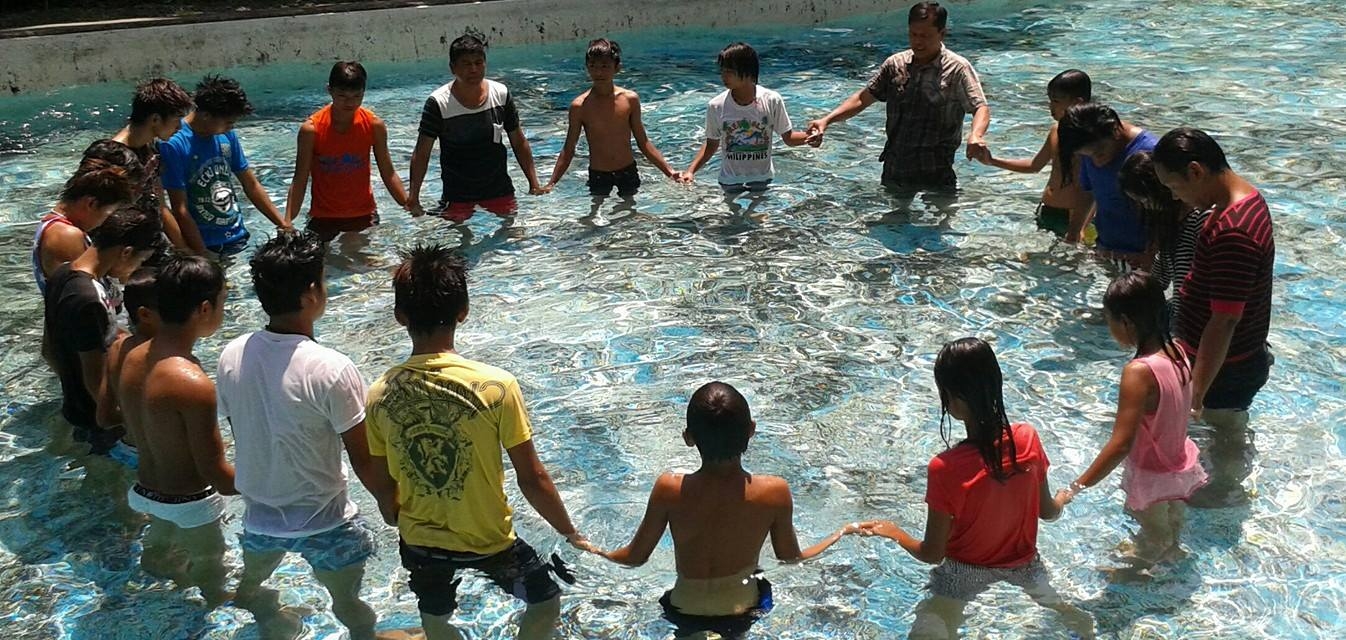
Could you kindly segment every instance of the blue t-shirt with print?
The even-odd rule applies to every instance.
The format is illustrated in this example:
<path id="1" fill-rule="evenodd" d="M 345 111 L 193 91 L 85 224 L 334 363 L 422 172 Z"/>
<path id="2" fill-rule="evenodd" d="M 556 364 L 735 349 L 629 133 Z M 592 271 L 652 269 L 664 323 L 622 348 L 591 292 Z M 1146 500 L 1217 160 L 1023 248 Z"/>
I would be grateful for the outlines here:
<path id="1" fill-rule="evenodd" d="M 1087 157 L 1080 157 L 1080 184 L 1084 190 L 1092 192 L 1097 207 L 1094 223 L 1098 236 L 1097 243 L 1100 248 L 1113 251 L 1129 253 L 1141 253 L 1145 251 L 1148 241 L 1142 218 L 1132 207 L 1130 201 L 1120 187 L 1118 178 L 1122 166 L 1128 157 L 1142 151 L 1152 151 L 1159 139 L 1152 133 L 1143 130 L 1106 166 L 1097 166 Z"/>
<path id="2" fill-rule="evenodd" d="M 188 210 L 201 234 L 206 247 L 214 249 L 246 241 L 249 235 L 244 226 L 233 182 L 233 175 L 245 171 L 249 165 L 234 130 L 212 136 L 197 135 L 184 120 L 178 132 L 168 140 L 159 144 L 161 157 L 163 187 L 167 190 L 181 190 L 186 192 Z"/>

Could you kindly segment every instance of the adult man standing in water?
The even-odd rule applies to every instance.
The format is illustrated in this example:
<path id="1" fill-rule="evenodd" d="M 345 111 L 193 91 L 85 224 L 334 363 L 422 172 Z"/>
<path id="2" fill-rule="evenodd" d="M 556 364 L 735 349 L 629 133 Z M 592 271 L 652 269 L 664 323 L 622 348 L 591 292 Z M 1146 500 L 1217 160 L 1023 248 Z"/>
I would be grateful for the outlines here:
<path id="1" fill-rule="evenodd" d="M 966 141 L 967 158 L 979 158 L 988 151 L 984 139 L 990 120 L 990 112 L 978 76 L 968 60 L 944 47 L 948 11 L 936 2 L 920 2 L 909 11 L 909 49 L 888 57 L 866 87 L 854 94 L 826 116 L 809 124 L 810 144 L 819 145 L 828 126 L 855 116 L 877 101 L 886 102 L 886 143 L 880 158 L 883 162 L 882 183 L 897 192 L 950 191 L 956 187 L 957 179 L 953 167 L 956 151 L 962 141 L 962 124 L 967 113 L 973 113 L 972 130 Z"/>

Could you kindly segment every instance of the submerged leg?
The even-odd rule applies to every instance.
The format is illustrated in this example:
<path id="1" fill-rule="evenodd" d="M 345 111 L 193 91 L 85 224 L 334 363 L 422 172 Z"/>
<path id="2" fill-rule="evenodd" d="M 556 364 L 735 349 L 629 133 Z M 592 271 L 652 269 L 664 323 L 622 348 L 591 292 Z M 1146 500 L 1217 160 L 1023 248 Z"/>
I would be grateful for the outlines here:
<path id="1" fill-rule="evenodd" d="M 361 588 L 365 566 L 365 562 L 361 562 L 335 571 L 315 571 L 316 579 L 326 587 L 332 599 L 333 612 L 337 619 L 350 630 L 352 640 L 369 640 L 374 638 L 374 629 L 377 622 L 377 617 L 373 609 L 359 597 L 359 593 Z"/>
<path id="2" fill-rule="evenodd" d="M 968 602 L 943 596 L 930 596 L 917 605 L 915 611 L 916 617 L 908 637 L 912 640 L 944 640 L 958 638 L 958 630 L 962 625 L 966 617 L 965 610 Z"/>
<path id="3" fill-rule="evenodd" d="M 302 615 L 285 609 L 279 602 L 279 593 L 275 590 L 262 587 L 262 583 L 269 578 L 285 557 L 285 552 L 280 550 L 260 552 L 250 551 L 245 548 L 243 552 L 243 573 L 241 577 L 235 602 L 240 607 L 252 613 L 262 638 L 269 640 L 291 639 L 298 637 L 302 630 Z"/>
<path id="4" fill-rule="evenodd" d="M 214 607 L 231 598 L 225 587 L 227 572 L 223 559 L 226 548 L 219 520 L 202 526 L 180 530 L 178 538 L 187 553 L 189 561 L 188 575 L 193 585 L 199 587 L 209 606 Z"/>
<path id="5" fill-rule="evenodd" d="M 560 614 L 559 596 L 545 601 L 527 606 L 520 620 L 518 636 L 519 640 L 546 640 L 552 638 L 555 633 Z"/>

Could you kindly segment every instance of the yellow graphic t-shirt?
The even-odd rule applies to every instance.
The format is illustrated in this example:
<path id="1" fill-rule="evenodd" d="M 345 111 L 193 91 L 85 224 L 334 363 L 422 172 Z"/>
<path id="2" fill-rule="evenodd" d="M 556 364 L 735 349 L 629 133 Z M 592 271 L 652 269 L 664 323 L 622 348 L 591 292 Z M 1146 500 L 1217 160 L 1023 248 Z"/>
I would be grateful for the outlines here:
<path id="1" fill-rule="evenodd" d="M 531 440 L 531 429 L 516 378 L 504 370 L 447 353 L 414 356 L 386 373 L 371 387 L 365 414 L 371 455 L 386 457 L 390 473 L 398 484 L 401 509 L 398 524 L 401 536 L 408 544 L 487 555 L 507 549 L 515 539 L 511 509 L 505 500 L 503 450 Z"/>

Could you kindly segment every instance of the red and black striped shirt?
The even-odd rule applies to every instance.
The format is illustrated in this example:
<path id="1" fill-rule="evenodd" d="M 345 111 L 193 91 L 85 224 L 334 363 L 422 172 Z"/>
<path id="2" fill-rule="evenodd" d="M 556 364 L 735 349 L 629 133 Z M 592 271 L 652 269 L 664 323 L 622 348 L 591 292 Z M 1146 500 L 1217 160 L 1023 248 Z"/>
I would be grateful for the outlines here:
<path id="1" fill-rule="evenodd" d="M 1259 192 L 1255 191 L 1250 195 L 1211 215 L 1199 235 L 1192 264 L 1180 290 L 1180 300 L 1175 336 L 1180 344 L 1191 354 L 1197 349 L 1203 332 L 1213 313 L 1242 313 L 1241 318 L 1234 330 L 1226 361 L 1236 361 L 1247 358 L 1264 348 L 1270 325 L 1273 271 L 1275 251 L 1272 222 L 1267 204 Z"/>

